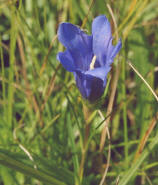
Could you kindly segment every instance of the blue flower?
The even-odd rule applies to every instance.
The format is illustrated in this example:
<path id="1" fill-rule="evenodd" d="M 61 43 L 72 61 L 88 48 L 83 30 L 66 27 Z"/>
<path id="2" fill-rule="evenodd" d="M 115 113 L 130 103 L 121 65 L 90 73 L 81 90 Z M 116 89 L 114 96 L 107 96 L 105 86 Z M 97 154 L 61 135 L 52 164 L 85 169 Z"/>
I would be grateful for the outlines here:
<path id="1" fill-rule="evenodd" d="M 60 23 L 58 30 L 58 38 L 61 43 L 65 46 L 66 50 L 57 54 L 57 60 L 59 60 L 65 69 L 69 71 L 69 72 L 73 72 L 76 82 L 77 86 L 81 93 L 83 97 L 91 102 L 93 102 L 100 98 L 102 95 L 106 86 L 107 75 L 111 68 L 111 65 L 116 55 L 119 51 L 122 46 L 120 39 L 115 47 L 112 44 L 113 36 L 112 38 L 111 28 L 110 24 L 108 20 L 104 15 L 100 15 L 93 20 L 92 27 L 92 35 L 88 35 L 83 32 L 80 28 L 72 24 L 68 23 Z"/>

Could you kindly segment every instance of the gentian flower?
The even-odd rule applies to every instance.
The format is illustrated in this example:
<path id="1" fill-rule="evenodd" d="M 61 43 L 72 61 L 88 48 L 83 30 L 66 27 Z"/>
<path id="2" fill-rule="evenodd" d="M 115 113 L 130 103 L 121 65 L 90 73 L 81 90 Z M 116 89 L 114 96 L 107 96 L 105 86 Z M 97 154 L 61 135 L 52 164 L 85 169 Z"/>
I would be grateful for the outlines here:
<path id="1" fill-rule="evenodd" d="M 65 46 L 66 50 L 57 54 L 57 60 L 59 60 L 65 69 L 69 71 L 69 72 L 73 72 L 76 82 L 76 84 L 83 97 L 91 102 L 94 102 L 102 96 L 106 85 L 107 75 L 111 68 L 111 65 L 117 53 L 118 53 L 122 46 L 121 40 L 119 40 L 116 46 L 112 45 L 113 36 L 112 38 L 111 28 L 110 24 L 108 20 L 105 15 L 100 15 L 93 20 L 92 27 L 92 35 L 88 35 L 82 31 L 79 27 L 74 25 L 70 23 L 60 23 L 58 30 L 58 38 L 61 43 Z"/>

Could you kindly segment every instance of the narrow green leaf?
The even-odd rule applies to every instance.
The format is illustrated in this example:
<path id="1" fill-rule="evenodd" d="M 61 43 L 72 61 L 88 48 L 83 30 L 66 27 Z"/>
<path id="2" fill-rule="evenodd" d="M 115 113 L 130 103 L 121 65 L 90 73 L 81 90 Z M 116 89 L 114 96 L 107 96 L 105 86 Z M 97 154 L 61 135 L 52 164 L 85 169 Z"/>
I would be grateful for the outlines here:
<path id="1" fill-rule="evenodd" d="M 44 172 L 38 169 L 35 169 L 23 163 L 8 156 L 2 153 L 0 153 L 0 164 L 4 165 L 5 166 L 13 169 L 33 178 L 35 178 L 39 180 L 44 182 L 45 183 L 55 185 L 66 185 L 65 183 L 58 180 L 50 176 Z"/>
<path id="2" fill-rule="evenodd" d="M 149 145 L 144 151 L 140 157 L 125 174 L 121 180 L 120 179 L 119 185 L 124 185 L 129 184 L 129 182 L 139 168 L 140 166 L 147 157 L 158 143 L 158 132 L 157 134 L 150 144 Z"/>

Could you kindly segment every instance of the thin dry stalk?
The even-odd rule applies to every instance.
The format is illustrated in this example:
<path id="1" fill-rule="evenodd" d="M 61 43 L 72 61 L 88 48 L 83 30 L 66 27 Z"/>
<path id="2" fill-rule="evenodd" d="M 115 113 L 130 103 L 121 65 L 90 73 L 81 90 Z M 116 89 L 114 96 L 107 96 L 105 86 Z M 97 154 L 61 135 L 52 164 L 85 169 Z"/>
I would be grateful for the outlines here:
<path id="1" fill-rule="evenodd" d="M 135 155 L 134 162 L 136 161 L 142 152 L 149 137 L 156 124 L 158 120 L 158 112 L 157 112 L 155 117 L 154 117 L 149 125 L 149 126 L 143 137 L 140 142 L 139 146 Z"/>
<path id="2" fill-rule="evenodd" d="M 41 113 L 44 109 L 45 105 L 48 100 L 48 99 L 52 92 L 54 88 L 56 76 L 57 75 L 57 71 L 60 69 L 61 65 L 60 64 L 56 67 L 55 71 L 54 75 L 53 75 L 49 85 L 48 84 L 48 89 L 44 99 L 43 105 L 42 103 L 40 110 L 41 110 Z"/>
<path id="3" fill-rule="evenodd" d="M 0 44 L 5 50 L 9 52 L 9 47 L 5 44 L 2 42 Z"/>
<path id="4" fill-rule="evenodd" d="M 112 83 L 112 89 L 111 87 L 112 91 L 109 99 L 108 108 L 107 106 L 107 111 L 106 115 L 109 115 L 112 111 L 115 97 L 117 85 L 119 77 L 120 65 L 118 64 L 116 68 L 116 71 L 113 78 Z M 106 127 L 104 127 L 101 134 L 100 145 L 100 152 L 104 151 L 103 150 L 106 138 L 106 129 L 107 131 Z M 110 6 L 110 5 L 107 4 L 107 6 L 112 17 L 113 18 L 114 26 L 116 26 L 115 30 L 116 29 L 117 31 L 117 25 L 114 17 L 113 12 Z M 111 117 L 112 116 L 109 116 L 106 121 L 106 125 L 108 125 L 110 121 Z M 116 35 L 118 35 L 117 33 Z M 118 41 L 118 38 L 117 39 Z"/>
<path id="5" fill-rule="evenodd" d="M 58 36 L 56 35 L 55 35 L 52 40 L 50 45 L 48 49 L 48 52 L 44 59 L 42 66 L 40 70 L 40 74 L 41 76 L 44 71 L 48 60 L 48 58 L 54 43 Z"/>
<path id="6" fill-rule="evenodd" d="M 22 127 L 24 126 L 22 125 L 19 126 L 13 130 L 13 138 L 17 141 L 19 146 L 21 149 L 21 150 L 25 151 L 24 152 L 33 163 L 34 163 L 34 159 L 33 158 L 29 151 L 21 144 L 20 143 L 20 142 L 17 137 L 16 132 L 16 131 Z M 37 169 L 37 168 L 36 164 L 34 164 L 34 168 Z"/>
<path id="7" fill-rule="evenodd" d="M 156 20 L 152 20 L 150 21 L 145 21 L 140 24 L 135 24 L 134 28 L 136 28 L 144 26 L 144 27 L 147 26 L 153 26 L 154 24 L 154 26 L 158 25 L 158 21 Z"/>
<path id="8" fill-rule="evenodd" d="M 116 33 L 116 40 L 120 39 L 119 38 L 118 33 L 118 29 L 116 21 L 112 10 L 109 4 L 107 4 L 107 7 L 110 13 L 114 24 L 114 28 Z"/>
<path id="9" fill-rule="evenodd" d="M 87 21 L 88 17 L 88 16 L 93 5 L 95 0 L 91 0 L 89 8 L 87 14 L 84 19 L 82 23 L 81 28 L 83 29 Z"/>
<path id="10" fill-rule="evenodd" d="M 128 63 L 129 65 L 134 71 L 141 79 L 145 84 L 151 92 L 157 101 L 158 103 L 158 97 L 154 91 L 151 87 L 143 77 L 136 69 L 129 61 Z"/>
<path id="11" fill-rule="evenodd" d="M 116 180 L 116 185 L 118 185 L 119 184 L 120 176 L 118 176 Z"/>
<path id="12" fill-rule="evenodd" d="M 12 86 L 17 89 L 24 93 L 26 96 L 26 92 L 27 90 L 26 89 L 21 87 L 18 83 L 11 83 Z M 0 76 L 0 81 L 4 81 L 4 82 L 9 84 L 9 80 L 5 79 L 5 78 Z"/>
<path id="13" fill-rule="evenodd" d="M 38 106 L 37 102 L 34 96 L 32 91 L 31 90 L 29 82 L 27 78 L 26 62 L 24 51 L 22 42 L 20 37 L 19 35 L 17 39 L 20 55 L 20 56 L 22 64 L 22 72 L 26 86 L 26 90 L 27 88 L 26 93 L 27 97 L 32 108 L 33 105 L 33 108 L 36 114 L 39 115 L 40 111 L 38 110 L 40 110 Z M 42 128 L 43 126 L 43 124 L 40 120 L 40 124 Z"/>

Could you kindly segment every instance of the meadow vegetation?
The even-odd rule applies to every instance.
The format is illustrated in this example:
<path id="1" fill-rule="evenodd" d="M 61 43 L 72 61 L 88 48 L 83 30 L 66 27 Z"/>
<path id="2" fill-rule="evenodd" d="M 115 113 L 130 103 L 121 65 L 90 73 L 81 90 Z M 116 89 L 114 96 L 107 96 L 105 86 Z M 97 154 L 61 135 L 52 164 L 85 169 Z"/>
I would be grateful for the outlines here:
<path id="1" fill-rule="evenodd" d="M 158 34 L 158 0 L 42 0 L 0 0 L 0 185 L 89 185 L 158 185 L 158 158 L 157 154 L 158 146 Z M 69 22 L 82 28 L 87 34 L 91 34 L 91 22 L 99 15 L 106 15 L 111 24 L 115 45 L 120 37 L 122 41 L 122 48 L 116 58 L 108 75 L 107 85 L 103 96 L 100 101 L 92 105 L 83 99 L 77 87 L 72 73 L 65 70 L 56 58 L 57 52 L 66 50 L 58 40 L 57 33 L 58 26 L 62 22 Z"/>

